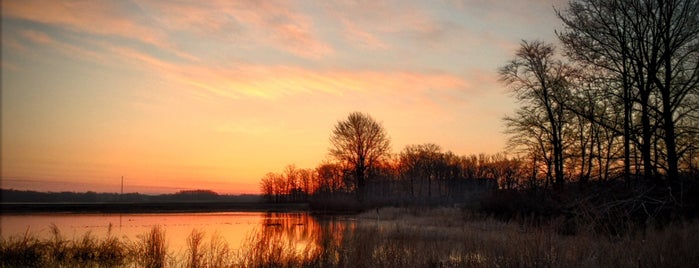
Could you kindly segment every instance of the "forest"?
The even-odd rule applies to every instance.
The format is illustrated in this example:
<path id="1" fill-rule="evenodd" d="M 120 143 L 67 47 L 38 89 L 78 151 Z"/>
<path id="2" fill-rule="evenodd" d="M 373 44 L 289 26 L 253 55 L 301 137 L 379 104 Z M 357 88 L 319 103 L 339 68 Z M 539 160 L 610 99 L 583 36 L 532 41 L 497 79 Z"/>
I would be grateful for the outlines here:
<path id="1" fill-rule="evenodd" d="M 337 123 L 330 136 L 329 160 L 309 170 L 288 165 L 280 172 L 270 172 L 261 179 L 260 186 L 266 200 L 272 202 L 310 202 L 322 207 L 362 208 L 391 205 L 451 205 L 471 207 L 507 217 L 524 214 L 548 215 L 583 218 L 596 222 L 633 220 L 642 223 L 680 217 L 695 217 L 699 201 L 699 80 L 699 3 L 692 1 L 581 0 L 570 2 L 567 8 L 555 11 L 563 25 L 563 29 L 555 29 L 558 39 L 555 43 L 536 40 L 523 40 L 509 62 L 504 62 L 497 71 L 500 80 L 518 105 L 514 113 L 503 117 L 504 132 L 509 136 L 507 152 L 493 155 L 457 155 L 433 143 L 408 145 L 398 153 L 392 153 L 388 136 L 382 125 L 368 114 L 355 112 Z"/>

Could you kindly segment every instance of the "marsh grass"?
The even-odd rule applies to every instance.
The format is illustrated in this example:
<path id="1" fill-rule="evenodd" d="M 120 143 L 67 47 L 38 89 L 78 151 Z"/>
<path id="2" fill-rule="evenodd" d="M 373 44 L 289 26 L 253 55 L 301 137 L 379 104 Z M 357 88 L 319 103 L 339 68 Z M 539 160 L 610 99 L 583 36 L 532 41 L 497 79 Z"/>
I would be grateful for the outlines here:
<path id="1" fill-rule="evenodd" d="M 156 225 L 146 234 L 140 237 L 140 243 L 137 243 L 133 248 L 136 252 L 138 263 L 146 267 L 152 267 L 154 268 L 165 267 L 167 255 L 167 248 L 165 238 L 165 230 L 161 227 Z"/>
<path id="2" fill-rule="evenodd" d="M 0 266 L 5 267 L 404 267 L 683 267 L 699 265 L 699 224 L 690 222 L 672 224 L 661 229 L 648 228 L 620 236 L 606 236 L 583 228 L 576 235 L 561 235 L 556 220 L 545 226 L 533 226 L 519 222 L 507 222 L 466 214 L 456 209 L 418 209 L 387 208 L 358 215 L 357 220 L 343 223 L 321 222 L 308 238 L 287 234 L 284 228 L 266 229 L 251 233 L 238 249 L 232 249 L 223 237 L 214 232 L 209 234 L 196 229 L 187 237 L 185 253 L 177 255 L 168 253 L 164 229 L 157 226 L 134 241 L 114 237 L 110 232 L 106 237 L 98 238 L 88 233 L 78 239 L 66 240 L 55 226 L 50 226 L 51 236 L 43 240 L 32 236 L 29 230 L 23 235 L 0 240 Z"/>
<path id="3" fill-rule="evenodd" d="M 36 238 L 31 236 L 28 228 L 23 236 L 9 239 L 2 238 L 0 241 L 0 249 L 3 265 L 5 267 L 15 267 L 34 266 L 36 267 L 41 266 L 44 261 L 44 243 Z"/>
<path id="4" fill-rule="evenodd" d="M 164 267 L 166 253 L 164 229 L 156 226 L 148 233 L 143 236 L 137 241 L 132 241 L 125 239 L 120 239 L 112 235 L 110 224 L 107 236 L 99 238 L 88 232 L 81 237 L 71 240 L 64 238 L 59 229 L 53 224 L 49 227 L 50 237 L 42 240 L 30 234 L 29 228 L 22 237 L 13 236 L 7 239 L 3 237 L 0 241 L 0 267 L 116 267 L 129 266 L 152 267 Z"/>
<path id="5" fill-rule="evenodd" d="M 192 268 L 211 267 L 233 267 L 235 258 L 234 252 L 229 248 L 228 244 L 221 236 L 216 233 L 212 234 L 208 243 L 204 242 L 205 232 L 195 229 L 194 229 L 187 238 L 187 246 L 186 255 L 184 261 L 185 265 L 175 265 L 178 266 L 184 266 Z"/>

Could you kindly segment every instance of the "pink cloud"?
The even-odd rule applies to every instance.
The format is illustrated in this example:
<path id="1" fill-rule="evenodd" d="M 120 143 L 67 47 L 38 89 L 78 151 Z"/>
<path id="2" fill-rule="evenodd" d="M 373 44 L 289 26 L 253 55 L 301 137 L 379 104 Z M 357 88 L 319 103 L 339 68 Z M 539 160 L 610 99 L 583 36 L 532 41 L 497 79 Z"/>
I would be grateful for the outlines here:
<path id="1" fill-rule="evenodd" d="M 435 41 L 435 37 L 442 31 L 443 26 L 438 22 L 429 13 L 413 3 L 405 1 L 372 1 L 368 2 L 346 1 L 336 1 L 326 4 L 325 9 L 332 17 L 337 18 L 342 21 L 351 21 L 354 29 L 360 30 L 367 33 L 369 29 L 377 35 L 388 34 L 411 38 L 422 41 Z"/>
<path id="2" fill-rule="evenodd" d="M 145 26 L 127 11 L 123 10 L 113 2 L 93 1 L 49 1 L 28 0 L 24 1 L 3 1 L 2 12 L 4 17 L 26 20 L 62 27 L 77 32 L 109 36 L 114 36 L 136 40 L 168 50 L 183 58 L 194 59 L 194 57 L 176 49 L 174 45 L 167 40 L 166 34 L 159 30 Z"/>
<path id="3" fill-rule="evenodd" d="M 261 44 L 273 47 L 302 57 L 316 59 L 329 55 L 334 52 L 333 48 L 319 37 L 310 18 L 304 14 L 295 11 L 293 6 L 285 1 L 254 1 L 210 1 L 175 3 L 171 2 L 145 2 L 141 4 L 149 10 L 157 10 L 161 11 L 155 18 L 165 27 L 188 31 L 209 37 L 221 38 L 227 41 L 239 41 L 239 45 L 256 44 Z"/>
<path id="4" fill-rule="evenodd" d="M 425 73 L 401 71 L 366 71 L 344 70 L 316 70 L 292 66 L 269 66 L 239 63 L 235 64 L 219 66 L 192 64 L 176 64 L 158 59 L 149 55 L 130 49 L 115 47 L 111 50 L 122 59 L 128 59 L 131 63 L 156 73 L 170 81 L 175 81 L 185 88 L 190 88 L 200 90 L 216 96 L 238 99 L 245 98 L 277 99 L 287 96 L 321 92 L 326 94 L 341 95 L 351 92 L 361 92 L 367 94 L 419 94 L 430 91 L 451 90 L 463 90 L 469 88 L 469 83 L 460 77 L 445 73 Z"/>

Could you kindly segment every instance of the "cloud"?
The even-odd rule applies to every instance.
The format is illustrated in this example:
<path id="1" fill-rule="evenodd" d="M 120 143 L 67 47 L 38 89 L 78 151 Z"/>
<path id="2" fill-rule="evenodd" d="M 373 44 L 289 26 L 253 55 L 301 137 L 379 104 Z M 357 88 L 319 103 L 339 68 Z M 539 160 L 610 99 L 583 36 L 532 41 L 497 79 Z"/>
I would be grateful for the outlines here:
<path id="1" fill-rule="evenodd" d="M 34 45 L 38 45 L 44 47 L 49 47 L 68 57 L 77 58 L 94 62 L 107 63 L 105 54 L 95 48 L 91 48 L 85 45 L 96 43 L 93 41 L 85 41 L 82 45 L 77 45 L 57 39 L 44 32 L 30 29 L 24 29 L 17 32 L 17 34 L 11 33 L 5 36 L 7 41 L 3 40 L 3 44 L 8 43 L 11 50 L 16 53 L 27 54 L 34 54 L 38 51 L 34 49 Z"/>
<path id="2" fill-rule="evenodd" d="M 405 71 L 368 71 L 346 70 L 317 70 L 294 66 L 272 65 L 257 65 L 241 63 L 217 66 L 192 64 L 177 64 L 161 60 L 143 53 L 129 49 L 115 47 L 111 50 L 124 59 L 129 59 L 139 66 L 155 72 L 169 80 L 176 81 L 187 87 L 205 91 L 216 96 L 238 99 L 245 98 L 277 99 L 290 95 L 321 92 L 329 94 L 340 95 L 350 92 L 396 92 L 407 94 L 438 90 L 463 90 L 469 87 L 469 83 L 460 77 L 445 73 L 425 73 Z"/>
<path id="3" fill-rule="evenodd" d="M 424 8 L 415 3 L 408 1 L 377 1 L 361 2 L 349 1 L 334 1 L 325 3 L 324 10 L 330 18 L 334 18 L 342 22 L 349 39 L 355 41 L 372 41 L 377 36 L 392 38 L 406 39 L 412 41 L 410 45 L 415 45 L 415 40 L 423 45 L 437 43 L 444 37 L 447 26 L 437 19 Z"/>
<path id="4" fill-rule="evenodd" d="M 345 34 L 352 43 L 364 48 L 373 49 L 386 49 L 390 46 L 382 41 L 375 35 L 358 27 L 356 24 L 348 20 L 342 20 L 343 25 Z"/>
<path id="5" fill-rule="evenodd" d="M 341 27 L 344 37 L 360 47 L 383 50 L 392 57 L 411 57 L 392 51 L 396 45 L 416 51 L 424 49 L 424 44 L 435 43 L 449 35 L 450 26 L 437 20 L 414 3 L 405 4 L 377 2 L 358 4 L 350 1 L 344 2 L 323 3 L 320 10 L 330 11 L 330 18 L 303 13 L 301 4 L 284 1 L 230 1 L 174 2 L 147 1 L 131 5 L 115 2 L 50 1 L 46 3 L 28 0 L 3 4 L 3 15 L 12 18 L 28 20 L 85 33 L 122 37 L 153 45 L 166 51 L 177 51 L 172 44 L 183 31 L 184 37 L 201 36 L 203 43 L 227 44 L 229 38 L 244 42 L 243 46 L 269 46 L 300 57 L 317 60 L 337 52 L 321 38 L 315 23 L 326 22 Z M 101 62 L 120 62 L 133 67 L 153 72 L 163 79 L 207 95 L 234 99 L 255 98 L 272 100 L 294 95 L 322 93 L 340 96 L 352 92 L 367 94 L 414 94 L 434 97 L 445 91 L 451 96 L 470 90 L 475 86 L 454 70 L 446 71 L 433 68 L 429 70 L 389 63 L 356 69 L 341 62 L 337 64 L 303 65 L 276 56 L 271 63 L 264 61 L 265 55 L 242 55 L 233 48 L 224 51 L 244 60 L 205 60 L 200 52 L 194 56 L 178 51 L 179 58 L 168 57 L 159 50 L 105 38 L 66 38 L 52 31 L 50 35 L 37 30 L 22 31 L 22 38 L 38 44 L 52 45 L 66 54 L 76 54 Z M 395 37 L 408 38 L 418 42 L 396 43 Z M 453 67 L 441 66 L 447 70 Z"/>
<path id="6" fill-rule="evenodd" d="M 50 44 L 54 43 L 54 40 L 46 34 L 42 32 L 31 30 L 24 30 L 19 34 L 23 37 L 31 41 L 32 42 L 47 45 L 45 44 Z"/>
<path id="7" fill-rule="evenodd" d="M 3 1 L 2 17 L 31 21 L 62 28 L 75 32 L 106 36 L 113 36 L 142 42 L 169 51 L 182 58 L 194 59 L 194 57 L 177 49 L 168 39 L 166 34 L 156 27 L 148 27 L 148 18 L 136 17 L 130 9 L 118 4 L 121 2 L 97 1 L 49 1 L 28 0 L 24 1 Z"/>
<path id="8" fill-rule="evenodd" d="M 156 1 L 140 3 L 144 8 L 150 11 L 159 11 L 154 17 L 162 26 L 167 28 L 186 31 L 211 38 L 229 41 L 239 41 L 238 45 L 260 44 L 272 47 L 304 58 L 317 59 L 333 54 L 334 49 L 319 37 L 311 19 L 305 14 L 295 11 L 294 7 L 286 1 L 263 1 L 245 0 L 243 1 L 200 1 L 184 2 Z"/>

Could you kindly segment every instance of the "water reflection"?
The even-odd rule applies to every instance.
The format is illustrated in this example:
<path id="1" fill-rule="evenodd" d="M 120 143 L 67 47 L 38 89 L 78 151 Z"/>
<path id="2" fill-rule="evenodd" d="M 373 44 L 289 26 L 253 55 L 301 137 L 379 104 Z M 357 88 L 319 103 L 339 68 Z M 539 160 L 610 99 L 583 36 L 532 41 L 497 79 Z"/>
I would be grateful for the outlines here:
<path id="1" fill-rule="evenodd" d="M 7 238 L 14 236 L 23 236 L 29 229 L 29 234 L 40 239 L 50 238 L 50 227 L 53 223 L 67 239 L 78 239 L 88 232 L 99 238 L 108 236 L 109 226 L 112 226 L 111 234 L 117 237 L 134 241 L 155 226 L 161 226 L 165 231 L 168 248 L 173 253 L 186 251 L 187 245 L 187 237 L 195 230 L 204 233 L 206 237 L 219 236 L 234 250 L 253 246 L 251 242 L 259 242 L 269 245 L 275 243 L 284 245 L 288 248 L 293 246 L 296 251 L 316 251 L 331 241 L 336 244 L 341 242 L 346 229 L 354 227 L 354 220 L 344 217 L 319 215 L 311 215 L 306 213 L 152 213 L 150 214 L 41 214 L 19 215 L 0 215 L 0 236 Z"/>
<path id="2" fill-rule="evenodd" d="M 321 258 L 332 263 L 337 263 L 338 256 L 334 254 L 341 246 L 344 237 L 348 231 L 353 231 L 356 225 L 354 220 L 344 217 L 310 215 L 306 213 L 267 213 L 262 217 L 259 231 L 255 232 L 245 241 L 243 255 L 249 260 L 255 260 L 255 262 L 246 262 L 254 266 L 270 266 L 285 265 L 296 262 L 308 264 Z M 334 256 L 329 260 L 327 256 Z M 264 263 L 258 262 L 264 259 Z"/>
<path id="3" fill-rule="evenodd" d="M 337 217 L 325 216 L 316 216 L 305 213 L 268 213 L 262 218 L 261 225 L 261 230 L 257 233 L 259 240 L 266 244 L 271 244 L 276 242 L 280 242 L 295 246 L 298 251 L 302 250 L 313 251 L 324 247 L 323 242 L 326 241 L 340 242 L 345 231 L 348 226 L 353 225 L 351 221 Z"/>

